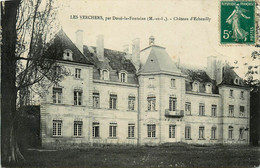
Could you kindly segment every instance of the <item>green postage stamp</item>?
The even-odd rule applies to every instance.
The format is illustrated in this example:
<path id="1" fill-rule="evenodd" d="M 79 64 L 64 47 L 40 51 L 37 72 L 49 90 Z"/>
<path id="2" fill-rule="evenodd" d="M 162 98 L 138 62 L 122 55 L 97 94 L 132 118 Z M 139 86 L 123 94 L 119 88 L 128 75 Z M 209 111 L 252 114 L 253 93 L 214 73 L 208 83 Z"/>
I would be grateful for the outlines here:
<path id="1" fill-rule="evenodd" d="M 255 44 L 255 1 L 221 1 L 220 12 L 221 12 L 220 17 L 220 40 L 221 44 Z"/>

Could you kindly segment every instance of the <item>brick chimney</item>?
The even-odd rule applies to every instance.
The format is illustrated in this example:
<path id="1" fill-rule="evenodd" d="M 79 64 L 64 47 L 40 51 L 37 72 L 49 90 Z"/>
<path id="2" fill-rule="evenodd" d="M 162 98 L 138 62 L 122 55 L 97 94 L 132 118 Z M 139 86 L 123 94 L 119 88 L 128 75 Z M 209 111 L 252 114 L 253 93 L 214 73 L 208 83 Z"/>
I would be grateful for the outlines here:
<path id="1" fill-rule="evenodd" d="M 133 40 L 132 43 L 132 61 L 138 71 L 139 68 L 140 62 L 140 40 L 141 39 L 137 38 Z"/>
<path id="2" fill-rule="evenodd" d="M 98 35 L 96 41 L 96 48 L 97 56 L 99 61 L 104 61 L 104 36 L 102 35 Z"/>
<path id="3" fill-rule="evenodd" d="M 77 30 L 75 34 L 76 34 L 76 45 L 77 47 L 81 52 L 83 55 L 83 37 L 84 31 L 82 30 Z"/>
<path id="4" fill-rule="evenodd" d="M 223 78 L 223 69 L 225 62 L 221 56 L 211 56 L 207 57 L 207 73 L 209 77 L 217 82 L 217 84 L 220 84 L 222 82 Z"/>

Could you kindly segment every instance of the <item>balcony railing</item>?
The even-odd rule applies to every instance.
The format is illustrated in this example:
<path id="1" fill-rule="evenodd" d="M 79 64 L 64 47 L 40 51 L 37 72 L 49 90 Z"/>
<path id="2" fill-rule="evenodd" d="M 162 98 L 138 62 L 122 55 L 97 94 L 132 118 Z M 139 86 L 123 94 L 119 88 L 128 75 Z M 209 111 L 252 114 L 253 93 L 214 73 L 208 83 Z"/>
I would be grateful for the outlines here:
<path id="1" fill-rule="evenodd" d="M 165 117 L 183 117 L 184 115 L 184 110 L 181 110 L 169 111 L 169 109 L 165 109 Z"/>

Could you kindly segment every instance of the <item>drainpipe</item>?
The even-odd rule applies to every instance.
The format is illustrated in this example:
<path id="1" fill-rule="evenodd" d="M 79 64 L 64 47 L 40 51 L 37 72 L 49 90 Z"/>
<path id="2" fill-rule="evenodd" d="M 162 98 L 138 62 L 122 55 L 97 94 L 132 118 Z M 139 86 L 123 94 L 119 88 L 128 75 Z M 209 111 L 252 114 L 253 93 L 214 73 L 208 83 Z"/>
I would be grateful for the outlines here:
<path id="1" fill-rule="evenodd" d="M 138 78 L 138 82 L 139 84 L 137 92 L 138 90 L 138 97 L 137 112 L 137 131 L 138 129 L 137 134 L 137 145 L 141 145 L 140 142 L 141 129 L 140 126 L 141 125 L 140 122 L 141 122 L 140 119 L 140 113 L 141 109 L 139 100 L 140 100 L 140 93 L 139 88 L 140 90 L 139 76 Z"/>

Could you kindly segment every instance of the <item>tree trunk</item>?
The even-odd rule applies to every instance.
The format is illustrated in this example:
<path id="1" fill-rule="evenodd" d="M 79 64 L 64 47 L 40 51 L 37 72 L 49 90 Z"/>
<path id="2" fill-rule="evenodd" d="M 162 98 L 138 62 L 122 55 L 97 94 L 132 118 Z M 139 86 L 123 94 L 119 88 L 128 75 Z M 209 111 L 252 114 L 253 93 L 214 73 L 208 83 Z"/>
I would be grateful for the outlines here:
<path id="1" fill-rule="evenodd" d="M 16 107 L 16 103 L 17 93 L 15 84 L 16 80 L 16 67 L 15 50 L 17 38 L 16 27 L 17 10 L 20 4 L 20 0 L 11 1 L 1 2 L 1 18 L 2 34 L 1 55 L 2 53 L 1 62 L 1 72 L 2 70 L 1 77 L 1 159 L 3 164 L 13 161 L 17 161 L 17 157 L 21 157 L 19 149 L 17 144 L 17 140 L 15 136 L 16 128 L 15 124 L 17 123 L 15 117 L 17 112 Z"/>

